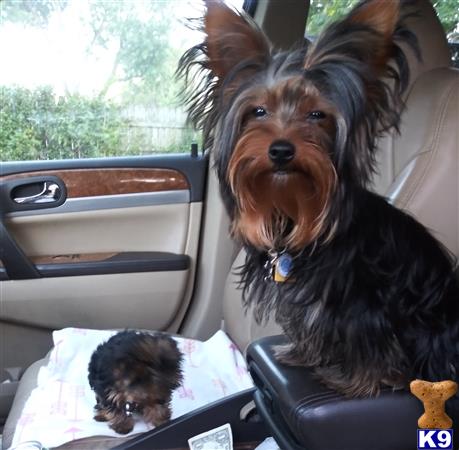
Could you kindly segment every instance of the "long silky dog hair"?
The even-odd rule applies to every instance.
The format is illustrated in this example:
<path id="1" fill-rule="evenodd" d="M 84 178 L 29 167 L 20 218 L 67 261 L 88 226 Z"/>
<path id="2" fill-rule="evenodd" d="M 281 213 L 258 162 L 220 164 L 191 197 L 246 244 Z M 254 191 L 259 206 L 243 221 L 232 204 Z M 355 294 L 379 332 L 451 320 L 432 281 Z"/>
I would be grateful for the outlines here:
<path id="1" fill-rule="evenodd" d="M 409 78 L 408 64 L 399 43 L 417 53 L 416 38 L 405 28 L 399 0 L 368 0 L 359 4 L 343 19 L 328 26 L 314 41 L 288 51 L 276 51 L 253 20 L 218 1 L 208 1 L 202 24 L 205 41 L 185 52 L 178 69 L 188 87 L 186 99 L 190 121 L 203 130 L 205 143 L 211 148 L 224 202 L 231 219 L 233 236 L 243 242 L 247 255 L 240 272 L 245 305 L 253 307 L 255 316 L 260 322 L 273 315 L 291 341 L 288 346 L 278 350 L 278 357 L 285 363 L 310 367 L 325 384 L 348 396 L 363 396 L 377 393 L 382 386 L 406 387 L 411 379 L 422 378 L 433 381 L 457 377 L 459 369 L 459 287 L 453 272 L 453 259 L 422 225 L 367 188 L 375 167 L 375 140 L 390 129 L 398 129 L 403 103 L 401 99 Z M 292 264 L 283 283 L 271 275 L 281 255 L 288 255 Z"/>

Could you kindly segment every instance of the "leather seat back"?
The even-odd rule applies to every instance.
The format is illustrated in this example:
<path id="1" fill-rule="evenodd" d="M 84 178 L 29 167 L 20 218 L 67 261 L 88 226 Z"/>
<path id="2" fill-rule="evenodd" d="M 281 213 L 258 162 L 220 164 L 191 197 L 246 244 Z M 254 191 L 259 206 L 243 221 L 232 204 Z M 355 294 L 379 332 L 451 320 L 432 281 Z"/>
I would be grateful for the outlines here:
<path id="1" fill-rule="evenodd" d="M 411 7 L 410 2 L 404 3 L 410 12 L 417 12 L 406 20 L 406 26 L 415 34 L 422 57 L 420 61 L 411 49 L 406 49 L 406 54 L 410 71 L 410 79 L 408 88 L 405 92 L 404 100 L 409 101 L 415 84 L 422 75 L 439 68 L 450 67 L 451 57 L 446 37 L 441 24 L 430 1 L 426 0 L 416 0 Z M 383 137 L 379 143 L 378 165 L 379 173 L 374 176 L 373 183 L 374 190 L 383 195 L 387 193 L 397 176 L 402 170 L 404 166 L 417 150 L 415 146 L 402 147 L 397 144 L 397 132 L 392 132 Z M 402 119 L 403 121 L 412 111 L 408 104 Z"/>
<path id="2" fill-rule="evenodd" d="M 272 319 L 267 323 L 257 324 L 250 309 L 246 311 L 242 304 L 242 292 L 239 286 L 240 277 L 237 275 L 238 269 L 244 262 L 245 256 L 245 252 L 241 250 L 234 263 L 231 271 L 227 278 L 225 286 L 223 302 L 224 329 L 243 353 L 250 343 L 259 338 L 272 335 L 282 334 L 281 328 Z"/>
<path id="3" fill-rule="evenodd" d="M 410 27 L 417 37 L 422 55 L 422 61 L 418 61 L 409 53 L 409 62 L 412 75 L 399 135 L 395 133 L 387 137 L 383 143 L 382 153 L 386 162 L 382 169 L 383 177 L 388 184 L 385 189 L 380 185 L 378 191 L 387 196 L 394 205 L 409 212 L 428 228 L 454 255 L 459 256 L 459 137 L 458 133 L 459 119 L 459 71 L 451 66 L 451 59 L 445 34 L 430 2 L 426 0 L 418 0 L 414 6 L 419 12 L 419 16 L 410 18 Z"/>
<path id="4" fill-rule="evenodd" d="M 388 196 L 397 207 L 409 211 L 435 235 L 450 251 L 459 257 L 459 136 L 458 132 L 459 122 L 459 70 L 445 67 L 433 70 L 424 74 L 417 80 L 409 97 L 400 135 L 394 142 L 394 161 L 398 169 L 398 173 L 388 192 Z"/>

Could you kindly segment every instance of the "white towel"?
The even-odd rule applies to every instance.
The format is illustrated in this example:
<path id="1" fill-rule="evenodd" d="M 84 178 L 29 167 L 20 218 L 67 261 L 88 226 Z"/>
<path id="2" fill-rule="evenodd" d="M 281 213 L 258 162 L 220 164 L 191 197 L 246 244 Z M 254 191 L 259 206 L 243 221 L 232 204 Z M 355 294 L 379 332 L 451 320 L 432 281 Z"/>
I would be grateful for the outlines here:
<path id="1" fill-rule="evenodd" d="M 32 391 L 17 423 L 12 446 L 31 440 L 39 441 L 44 447 L 55 447 L 72 440 L 93 436 L 121 436 L 110 429 L 107 423 L 93 421 L 95 396 L 88 383 L 88 366 L 91 355 L 98 345 L 117 332 L 69 328 L 53 332 L 54 346 L 50 354 L 48 365 L 39 370 L 37 387 Z M 223 331 L 219 331 L 206 342 L 180 338 L 175 338 L 184 356 L 183 371 L 184 375 L 183 384 L 174 392 L 172 402 L 172 419 L 211 402 L 253 386 L 252 380 L 247 372 L 245 361 L 240 352 Z M 148 431 L 152 427 L 139 420 L 130 434 Z"/>

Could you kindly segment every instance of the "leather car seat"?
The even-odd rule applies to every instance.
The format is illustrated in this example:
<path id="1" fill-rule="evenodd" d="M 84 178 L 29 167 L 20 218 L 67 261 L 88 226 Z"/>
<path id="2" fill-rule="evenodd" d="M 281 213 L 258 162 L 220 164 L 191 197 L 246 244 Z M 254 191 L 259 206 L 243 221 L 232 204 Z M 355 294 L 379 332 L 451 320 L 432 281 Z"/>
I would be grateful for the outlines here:
<path id="1" fill-rule="evenodd" d="M 444 33 L 433 8 L 428 0 L 419 0 L 415 3 L 421 15 L 410 19 L 411 28 L 418 37 L 423 59 L 421 63 L 412 58 L 410 62 L 412 70 L 411 86 L 407 97 L 400 135 L 392 135 L 382 141 L 381 175 L 375 180 L 375 189 L 381 193 L 385 193 L 395 205 L 410 212 L 429 228 L 449 250 L 459 257 L 459 152 L 458 144 L 459 112 L 459 71 L 450 67 L 450 57 Z M 241 350 L 245 350 L 248 344 L 256 338 L 280 333 L 279 327 L 272 322 L 260 326 L 255 323 L 250 312 L 245 313 L 241 304 L 241 293 L 237 286 L 237 276 L 230 272 L 227 278 L 223 303 L 224 328 Z M 15 427 L 28 396 L 36 384 L 39 368 L 47 362 L 43 359 L 31 365 L 23 375 L 3 433 L 2 449 L 8 449 L 12 440 Z M 90 438 L 67 444 L 59 448 L 99 450 L 119 444 L 124 438 Z M 235 260 L 233 268 L 237 268 L 243 261 L 244 255 L 242 251 Z"/>

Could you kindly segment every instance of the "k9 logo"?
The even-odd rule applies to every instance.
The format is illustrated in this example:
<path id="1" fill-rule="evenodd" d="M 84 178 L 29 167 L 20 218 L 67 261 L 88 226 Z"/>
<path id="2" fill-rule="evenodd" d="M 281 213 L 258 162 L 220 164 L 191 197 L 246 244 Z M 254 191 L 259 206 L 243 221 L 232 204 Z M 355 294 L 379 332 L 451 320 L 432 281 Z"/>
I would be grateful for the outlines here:
<path id="1" fill-rule="evenodd" d="M 441 430 L 418 429 L 418 450 L 430 449 L 434 449 L 453 450 L 453 429 Z"/>

